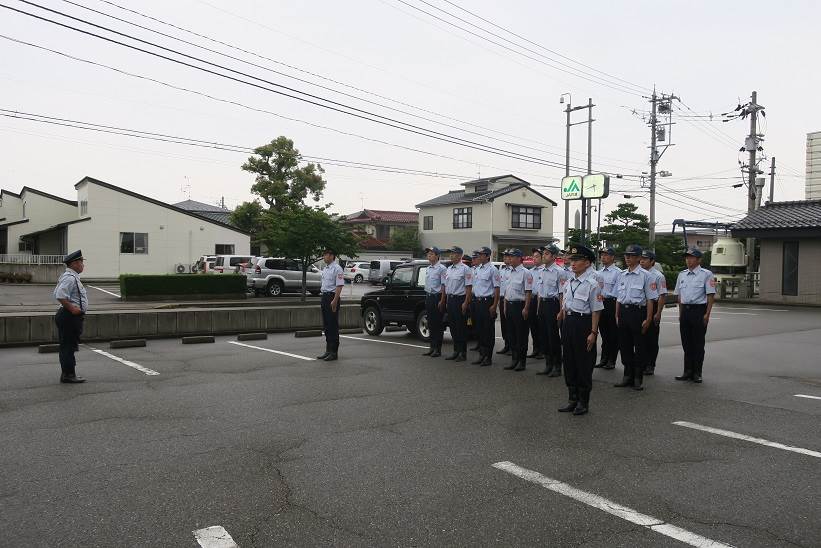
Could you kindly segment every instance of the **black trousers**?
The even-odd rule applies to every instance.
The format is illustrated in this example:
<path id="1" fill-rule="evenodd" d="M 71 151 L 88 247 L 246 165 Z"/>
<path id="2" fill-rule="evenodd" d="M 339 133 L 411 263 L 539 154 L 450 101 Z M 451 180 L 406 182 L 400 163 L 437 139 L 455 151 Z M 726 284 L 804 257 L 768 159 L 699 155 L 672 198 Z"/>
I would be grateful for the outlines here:
<path id="1" fill-rule="evenodd" d="M 507 314 L 503 305 L 503 297 L 500 301 L 499 308 L 500 324 L 501 334 L 504 341 L 504 347 L 510 347 L 509 332 L 509 327 L 508 323 Z"/>
<path id="2" fill-rule="evenodd" d="M 506 310 L 508 326 L 508 337 L 514 363 L 519 361 L 526 362 L 528 343 L 528 321 L 523 318 L 522 313 L 524 306 L 524 301 L 506 301 Z"/>
<path id="3" fill-rule="evenodd" d="M 533 343 L 533 353 L 539 353 L 544 351 L 544 339 L 538 315 L 538 297 L 532 297 L 530 303 L 527 324 Z"/>
<path id="4" fill-rule="evenodd" d="M 616 298 L 606 298 L 604 301 L 604 308 L 601 313 L 599 324 L 602 342 L 602 354 L 601 361 L 605 363 L 615 364 L 617 360 L 619 351 L 619 336 L 615 318 Z"/>
<path id="5" fill-rule="evenodd" d="M 581 401 L 587 406 L 589 402 L 589 396 L 592 389 L 592 377 L 597 351 L 595 344 L 587 351 L 587 339 L 592 330 L 592 315 L 579 315 L 567 312 L 563 322 L 562 341 L 564 356 L 564 377 L 568 389 L 570 401 Z"/>
<path id="6" fill-rule="evenodd" d="M 335 312 L 331 308 L 331 303 L 335 295 L 335 292 L 323 292 L 321 298 L 321 308 L 323 324 L 323 330 L 325 334 L 326 342 L 332 351 L 338 351 L 339 345 L 339 323 L 338 319 L 339 313 L 339 306 Z"/>
<path id="7" fill-rule="evenodd" d="M 624 367 L 624 377 L 640 382 L 643 378 L 643 374 L 646 363 L 647 349 L 647 335 L 642 333 L 642 324 L 647 314 L 647 308 L 629 305 L 620 305 L 618 323 L 619 346 Z"/>
<path id="8" fill-rule="evenodd" d="M 646 336 L 647 346 L 646 365 L 651 369 L 655 369 L 656 365 L 656 362 L 659 351 L 660 323 L 656 324 L 654 320 L 651 324 Z M 658 306 L 658 302 L 654 300 L 654 306 Z"/>
<path id="9" fill-rule="evenodd" d="M 447 295 L 447 305 L 448 323 L 451 335 L 454 345 L 454 352 L 467 352 L 467 317 L 462 311 L 462 306 L 465 300 L 465 295 Z"/>
<path id="10" fill-rule="evenodd" d="M 444 327 L 443 319 L 444 313 L 439 308 L 439 304 L 442 296 L 438 293 L 434 295 L 430 294 L 426 295 L 425 304 L 427 315 L 428 326 L 430 334 L 430 343 L 441 349 L 443 337 Z"/>
<path id="11" fill-rule="evenodd" d="M 681 311 L 679 320 L 681 339 L 684 352 L 684 369 L 685 375 L 692 374 L 702 375 L 702 371 L 705 352 L 705 343 L 706 327 L 703 322 L 703 318 L 706 312 L 707 307 L 706 303 L 701 305 L 681 305 Z"/>
<path id="12" fill-rule="evenodd" d="M 62 374 L 75 374 L 76 360 L 74 355 L 80 342 L 80 338 L 82 334 L 84 317 L 83 315 L 76 316 L 61 307 L 55 315 L 55 321 L 58 330 L 59 352 L 59 358 Z"/>
<path id="13" fill-rule="evenodd" d="M 480 355 L 484 357 L 491 357 L 495 346 L 495 315 L 491 315 L 490 308 L 493 303 L 493 297 L 481 297 L 473 300 L 474 306 L 474 327 L 476 331 L 478 342 Z"/>
<path id="14" fill-rule="evenodd" d="M 557 317 L 560 310 L 560 304 L 558 298 L 552 299 L 540 299 L 539 306 L 539 313 L 540 327 L 544 344 L 542 349 L 545 355 L 546 364 L 561 364 L 562 352 L 562 346 Z"/>

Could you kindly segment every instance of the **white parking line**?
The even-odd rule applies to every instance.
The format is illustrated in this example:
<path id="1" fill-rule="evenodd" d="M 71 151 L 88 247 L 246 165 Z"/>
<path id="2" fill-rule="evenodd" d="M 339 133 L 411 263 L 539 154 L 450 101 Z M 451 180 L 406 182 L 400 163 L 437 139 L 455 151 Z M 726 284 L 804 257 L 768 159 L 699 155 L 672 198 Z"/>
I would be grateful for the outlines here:
<path id="1" fill-rule="evenodd" d="M 821 452 L 811 450 L 787 445 L 730 431 L 715 428 L 684 421 L 676 421 L 671 424 L 703 431 L 714 434 L 758 444 L 802 454 L 812 456 L 817 458 L 821 458 Z"/>
<path id="2" fill-rule="evenodd" d="M 307 357 L 303 356 L 282 351 L 275 350 L 271 349 L 247 344 L 235 341 L 227 341 L 231 344 L 268 352 L 300 359 L 308 361 L 315 361 L 314 358 Z"/>
<path id="3" fill-rule="evenodd" d="M 238 546 L 228 532 L 221 526 L 213 526 L 193 531 L 194 536 L 198 543 L 203 548 L 238 548 Z"/>
<path id="4" fill-rule="evenodd" d="M 795 397 L 812 399 L 821 400 L 821 396 L 817 396 L 801 394 L 797 394 L 793 396 Z"/>
<path id="5" fill-rule="evenodd" d="M 730 315 L 737 315 L 754 316 L 758 316 L 761 315 L 757 313 L 739 312 L 722 312 L 717 310 L 713 310 L 711 314 Z"/>
<path id="6" fill-rule="evenodd" d="M 736 307 L 729 307 L 721 306 L 719 307 L 715 307 L 714 310 L 723 310 L 727 309 L 732 310 L 744 310 L 757 311 L 778 312 L 788 312 L 791 310 L 785 309 L 780 309 L 758 308 Z"/>
<path id="7" fill-rule="evenodd" d="M 712 540 L 665 522 L 660 519 L 647 515 L 594 494 L 575 488 L 568 484 L 545 476 L 538 472 L 523 468 L 513 463 L 505 461 L 495 463 L 491 466 L 525 480 L 588 505 L 625 520 L 692 546 L 718 548 L 724 547 L 731 548 L 731 545 Z"/>
<path id="8" fill-rule="evenodd" d="M 121 299 L 121 295 L 107 290 L 99 287 L 88 285 L 88 287 L 92 288 L 116 297 Z"/>
<path id="9" fill-rule="evenodd" d="M 83 345 L 87 348 L 98 354 L 104 356 L 140 371 L 147 375 L 151 376 L 156 375 L 160 375 L 160 373 L 125 359 L 119 357 L 102 350 L 94 348 L 87 345 Z"/>
<path id="10" fill-rule="evenodd" d="M 389 341 L 368 338 L 362 337 L 356 337 L 352 336 L 340 335 L 341 338 L 366 341 L 379 343 L 405 346 L 419 348 L 427 349 L 429 347 L 418 345 Z"/>

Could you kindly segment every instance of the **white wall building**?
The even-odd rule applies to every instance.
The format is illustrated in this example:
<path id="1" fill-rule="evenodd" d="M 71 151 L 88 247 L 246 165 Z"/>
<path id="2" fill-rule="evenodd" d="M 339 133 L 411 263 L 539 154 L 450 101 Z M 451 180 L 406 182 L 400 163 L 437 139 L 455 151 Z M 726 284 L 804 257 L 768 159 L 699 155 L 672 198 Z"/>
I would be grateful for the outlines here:
<path id="1" fill-rule="evenodd" d="M 509 248 L 520 248 L 528 255 L 531 248 L 556 241 L 552 234 L 554 201 L 533 189 L 528 182 L 512 175 L 506 175 L 469 181 L 462 184 L 464 190 L 455 190 L 416 205 L 419 210 L 419 233 L 423 247 L 437 246 L 443 248 L 458 246 L 468 252 L 483 246 L 490 247 L 494 253 L 494 260 L 500 259 L 502 250 Z"/>
<path id="2" fill-rule="evenodd" d="M 46 254 L 57 253 L 51 249 L 58 249 L 65 244 L 59 233 L 45 235 L 40 243 L 28 239 L 22 239 L 22 235 L 43 230 L 58 224 L 77 219 L 77 202 L 56 196 L 25 186 L 18 195 L 5 190 L 0 191 L 0 254 Z M 42 245 L 43 250 L 38 249 L 37 244 Z"/>
<path id="3" fill-rule="evenodd" d="M 807 134 L 806 170 L 805 193 L 805 199 L 810 200 L 821 199 L 821 131 L 817 132 Z"/>
<path id="4" fill-rule="evenodd" d="M 56 206 L 47 207 L 40 203 L 41 193 L 36 193 L 38 205 L 36 210 L 27 205 L 25 222 L 1 221 L 8 224 L 6 242 L 10 253 L 17 253 L 20 239 L 30 254 L 59 255 L 81 248 L 87 263 L 84 275 L 88 278 L 115 278 L 123 273 L 156 274 L 173 274 L 179 264 L 188 268 L 200 255 L 214 254 L 217 249 L 228 254 L 250 254 L 250 236 L 232 226 L 92 178 L 86 177 L 75 185 L 77 202 L 64 201 L 71 205 L 71 216 Z M 4 203 L 0 218 L 6 213 Z M 35 195 L 29 188 L 28 195 Z"/>

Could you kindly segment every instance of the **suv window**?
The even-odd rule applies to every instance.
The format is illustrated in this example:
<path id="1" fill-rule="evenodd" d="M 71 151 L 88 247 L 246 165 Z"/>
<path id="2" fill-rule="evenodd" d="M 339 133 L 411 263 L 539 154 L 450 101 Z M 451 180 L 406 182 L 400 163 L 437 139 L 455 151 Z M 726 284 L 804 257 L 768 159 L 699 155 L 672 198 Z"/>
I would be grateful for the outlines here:
<path id="1" fill-rule="evenodd" d="M 215 262 L 215 266 L 223 266 L 224 262 L 224 257 L 217 257 Z"/>
<path id="2" fill-rule="evenodd" d="M 229 266 L 235 266 L 239 265 L 243 263 L 247 263 L 249 262 L 251 258 L 249 257 L 231 257 L 229 260 Z"/>
<path id="3" fill-rule="evenodd" d="M 417 280 L 416 287 L 421 288 L 425 288 L 426 279 L 428 268 L 428 266 L 424 266 L 419 269 Z"/>
<path id="4" fill-rule="evenodd" d="M 285 269 L 291 271 L 297 271 L 301 272 L 301 268 L 299 264 L 295 260 L 287 259 L 285 262 Z"/>
<path id="5" fill-rule="evenodd" d="M 280 259 L 267 259 L 265 262 L 265 268 L 275 270 L 284 270 L 285 264 L 284 260 Z"/>
<path id="6" fill-rule="evenodd" d="M 404 264 L 403 263 L 402 261 L 390 261 L 390 268 L 393 269 L 400 265 L 400 264 Z"/>
<path id="7" fill-rule="evenodd" d="M 380 265 L 380 261 L 377 260 L 375 261 L 370 262 L 370 269 L 379 271 Z"/>
<path id="8" fill-rule="evenodd" d="M 391 285 L 395 287 L 410 287 L 413 275 L 413 267 L 405 267 L 401 268 L 398 268 L 394 271 L 393 276 L 391 281 Z"/>

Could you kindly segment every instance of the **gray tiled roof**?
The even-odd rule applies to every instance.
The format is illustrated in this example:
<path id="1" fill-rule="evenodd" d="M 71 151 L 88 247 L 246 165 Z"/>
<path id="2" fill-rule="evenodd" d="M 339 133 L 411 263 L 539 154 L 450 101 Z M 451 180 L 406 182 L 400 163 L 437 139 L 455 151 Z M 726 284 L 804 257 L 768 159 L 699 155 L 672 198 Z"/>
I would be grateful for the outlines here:
<path id="1" fill-rule="evenodd" d="M 821 228 L 821 200 L 806 200 L 803 201 L 774 202 L 763 206 L 739 221 L 732 227 L 733 231 L 770 230 L 789 229 L 816 229 Z"/>
<path id="2" fill-rule="evenodd" d="M 219 212 L 205 211 L 197 211 L 193 212 L 203 217 L 205 217 L 218 222 L 225 224 L 234 225 L 230 221 L 231 212 L 223 210 Z"/>
<path id="3" fill-rule="evenodd" d="M 502 196 L 520 188 L 527 188 L 538 195 L 555 205 L 557 203 L 531 188 L 528 183 L 516 183 L 498 190 L 478 193 L 472 193 L 468 194 L 464 190 L 452 191 L 448 193 L 415 205 L 417 208 L 422 207 L 463 203 L 491 201 L 496 198 Z"/>
<path id="4" fill-rule="evenodd" d="M 225 212 L 228 210 L 219 206 L 204 203 L 189 199 L 172 205 L 174 206 L 188 211 L 192 211 L 200 213 L 205 212 Z"/>

